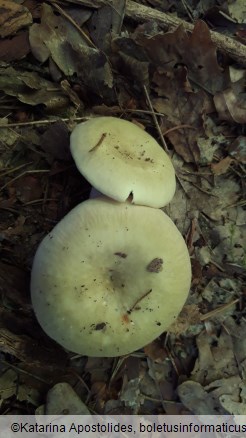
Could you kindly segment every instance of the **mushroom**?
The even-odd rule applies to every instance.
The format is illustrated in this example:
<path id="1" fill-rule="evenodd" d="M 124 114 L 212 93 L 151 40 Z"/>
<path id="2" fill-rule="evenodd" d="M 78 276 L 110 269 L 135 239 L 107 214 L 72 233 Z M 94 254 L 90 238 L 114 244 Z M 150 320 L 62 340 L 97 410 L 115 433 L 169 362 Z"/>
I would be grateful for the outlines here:
<path id="1" fill-rule="evenodd" d="M 97 117 L 77 125 L 72 132 L 70 144 L 71 152 L 77 167 L 83 175 L 98 191 L 111 198 L 120 202 L 124 202 L 130 197 L 133 203 L 158 208 L 162 207 L 169 203 L 174 196 L 176 184 L 174 167 L 169 157 L 152 136 L 135 124 L 115 117 Z"/>
<path id="2" fill-rule="evenodd" d="M 84 201 L 68 213 L 42 241 L 35 256 L 31 277 L 31 292 L 33 307 L 40 325 L 48 335 L 68 350 L 88 356 L 114 356 L 125 355 L 145 346 L 167 329 L 178 315 L 188 295 L 191 278 L 190 260 L 186 245 L 179 231 L 169 217 L 159 209 L 133 205 L 129 202 L 121 203 L 103 197 Z"/>

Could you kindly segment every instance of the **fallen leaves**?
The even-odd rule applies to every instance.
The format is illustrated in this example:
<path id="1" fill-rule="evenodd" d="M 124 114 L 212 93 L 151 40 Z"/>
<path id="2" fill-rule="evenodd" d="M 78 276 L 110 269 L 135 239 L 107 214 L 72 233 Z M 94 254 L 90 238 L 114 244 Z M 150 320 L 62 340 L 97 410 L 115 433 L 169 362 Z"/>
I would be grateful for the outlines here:
<path id="1" fill-rule="evenodd" d="M 217 336 L 211 336 L 205 333 L 201 333 L 197 338 L 197 344 L 199 351 L 199 356 L 192 374 L 191 379 L 181 384 L 178 388 L 179 395 L 183 403 L 192 413 L 197 415 L 214 414 L 226 414 L 241 415 L 245 413 L 245 385 L 244 381 L 245 373 L 246 349 L 245 336 L 245 323 L 243 322 L 238 326 L 232 318 L 228 318 L 225 323 L 225 329 Z M 240 375 L 243 368 L 243 376 Z"/>
<path id="2" fill-rule="evenodd" d="M 36 72 L 24 72 L 16 70 L 12 67 L 6 67 L 0 67 L 0 90 L 4 91 L 8 95 L 17 97 L 22 102 L 31 105 L 38 105 L 43 104 L 48 109 L 54 111 L 66 107 L 69 101 L 68 97 L 63 93 L 59 85 L 55 84 L 50 81 L 43 78 Z"/>
<path id="3" fill-rule="evenodd" d="M 25 58 L 30 51 L 29 36 L 28 32 L 24 31 L 15 36 L 11 38 L 7 38 L 0 40 L 0 60 L 2 61 L 9 62 L 15 60 L 19 60 Z"/>
<path id="4" fill-rule="evenodd" d="M 20 29 L 31 24 L 32 22 L 32 16 L 26 7 L 19 4 L 14 1 L 6 0 L 1 0 L 0 3 L 1 14 L 0 17 L 0 37 L 5 37 L 11 35 L 15 33 Z"/>
<path id="5" fill-rule="evenodd" d="M 217 163 L 213 163 L 211 164 L 211 168 L 214 174 L 217 175 L 221 175 L 227 173 L 233 161 L 234 160 L 230 157 L 228 156 L 224 158 Z"/>
<path id="6" fill-rule="evenodd" d="M 231 88 L 228 88 L 219 93 L 214 96 L 214 102 L 220 118 L 221 120 L 225 120 L 231 122 L 242 123 L 240 124 L 246 123 L 246 94 L 244 91 L 244 79 L 232 84 Z"/>
<path id="7" fill-rule="evenodd" d="M 113 78 L 110 65 L 104 53 L 98 49 L 92 44 L 87 36 L 75 25 L 68 20 L 69 15 L 61 16 L 55 15 L 52 7 L 45 3 L 42 5 L 41 24 L 34 23 L 30 30 L 30 43 L 32 52 L 39 61 L 43 62 L 50 58 L 52 59 L 58 69 L 67 76 L 69 77 L 75 74 L 82 80 L 85 85 L 101 96 L 104 90 L 106 92 L 113 88 Z"/>

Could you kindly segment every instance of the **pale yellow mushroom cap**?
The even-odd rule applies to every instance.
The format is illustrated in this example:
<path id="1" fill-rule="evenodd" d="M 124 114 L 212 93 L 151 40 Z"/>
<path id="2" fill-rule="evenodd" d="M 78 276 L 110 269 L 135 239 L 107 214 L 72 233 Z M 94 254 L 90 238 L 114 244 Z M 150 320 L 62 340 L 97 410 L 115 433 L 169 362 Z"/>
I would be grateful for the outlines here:
<path id="1" fill-rule="evenodd" d="M 190 260 L 186 245 L 179 231 L 169 217 L 160 210 L 142 206 L 134 206 L 129 203 L 118 203 L 103 197 L 83 202 L 71 211 L 40 244 L 34 260 L 31 278 L 31 293 L 34 310 L 41 326 L 48 335 L 68 350 L 88 356 L 117 356 L 130 353 L 148 344 L 166 330 L 173 322 L 183 306 L 189 291 L 191 276 Z"/>
<path id="2" fill-rule="evenodd" d="M 169 157 L 152 136 L 135 124 L 128 121 L 113 117 L 98 117 L 77 125 L 72 133 L 70 142 L 71 152 L 77 167 L 83 175 L 98 191 L 115 200 L 125 202 L 132 195 L 132 203 L 159 208 L 169 203 L 174 196 L 176 185 L 174 168 Z"/>

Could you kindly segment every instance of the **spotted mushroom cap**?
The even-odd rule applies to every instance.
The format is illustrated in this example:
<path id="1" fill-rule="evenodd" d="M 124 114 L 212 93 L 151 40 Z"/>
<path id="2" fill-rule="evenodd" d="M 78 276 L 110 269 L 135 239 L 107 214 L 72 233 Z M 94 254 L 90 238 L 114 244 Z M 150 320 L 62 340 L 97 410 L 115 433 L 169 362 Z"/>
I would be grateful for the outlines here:
<path id="1" fill-rule="evenodd" d="M 169 203 L 174 196 L 176 185 L 174 168 L 169 157 L 152 136 L 135 124 L 125 120 L 113 117 L 97 117 L 77 125 L 71 135 L 70 147 L 72 155 L 79 170 L 84 176 L 98 191 L 115 200 L 124 202 L 131 196 L 133 204 L 144 205 L 159 208 Z"/>
<path id="2" fill-rule="evenodd" d="M 160 210 L 142 206 L 134 206 L 129 203 L 118 203 L 103 197 L 83 202 L 71 211 L 50 233 L 41 243 L 35 256 L 31 278 L 31 293 L 34 310 L 40 324 L 46 333 L 64 347 L 76 353 L 91 356 L 116 356 L 128 354 L 144 346 L 157 337 L 171 325 L 183 306 L 189 291 L 191 276 L 190 260 L 186 245 L 179 231 L 169 217 Z"/>

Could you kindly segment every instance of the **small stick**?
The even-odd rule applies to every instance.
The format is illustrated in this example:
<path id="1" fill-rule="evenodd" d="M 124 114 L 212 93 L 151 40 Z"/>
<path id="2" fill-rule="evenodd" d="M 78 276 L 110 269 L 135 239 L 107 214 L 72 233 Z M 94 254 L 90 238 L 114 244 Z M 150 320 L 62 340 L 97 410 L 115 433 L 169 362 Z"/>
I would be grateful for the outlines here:
<path id="1" fill-rule="evenodd" d="M 48 173 L 51 171 L 49 170 L 29 170 L 22 172 L 22 173 L 9 181 L 0 188 L 0 192 L 10 184 L 22 177 L 26 175 L 26 174 L 39 173 Z"/>
<path id="2" fill-rule="evenodd" d="M 127 312 L 127 314 L 130 314 L 141 300 L 142 300 L 152 292 L 152 289 L 149 290 L 142 296 L 138 299 L 136 301 L 132 306 Z"/>
<path id="3" fill-rule="evenodd" d="M 98 148 L 102 143 L 107 135 L 107 133 L 103 133 L 101 136 L 101 137 L 98 142 L 97 142 L 95 146 L 94 146 L 88 151 L 91 152 L 92 152 Z"/>
<path id="4" fill-rule="evenodd" d="M 200 316 L 201 321 L 203 321 L 207 320 L 207 319 L 217 315 L 219 313 L 224 312 L 222 311 L 226 310 L 235 304 L 239 302 L 239 299 L 236 299 L 231 302 L 211 311 L 206 314 Z"/>
<path id="5" fill-rule="evenodd" d="M 144 90 L 149 107 L 150 107 L 152 116 L 156 127 L 161 139 L 164 150 L 169 154 L 169 152 L 164 138 L 161 130 L 155 113 L 150 99 L 149 94 L 145 85 L 144 86 Z"/>

